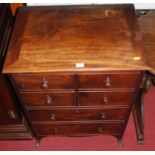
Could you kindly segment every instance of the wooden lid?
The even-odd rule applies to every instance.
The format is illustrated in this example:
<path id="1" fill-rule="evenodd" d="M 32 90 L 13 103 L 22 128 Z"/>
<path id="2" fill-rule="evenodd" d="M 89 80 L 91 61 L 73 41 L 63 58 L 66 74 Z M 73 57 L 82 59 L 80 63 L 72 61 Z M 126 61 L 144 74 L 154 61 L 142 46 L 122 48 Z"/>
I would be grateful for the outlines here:
<path id="1" fill-rule="evenodd" d="M 154 74 L 155 74 L 155 11 L 150 11 L 149 13 L 145 15 L 140 17 L 138 21 L 139 21 L 140 28 L 144 39 L 144 45 L 146 49 L 146 52 L 148 56 L 149 65 L 150 67 L 149 71 Z"/>
<path id="2" fill-rule="evenodd" d="M 77 72 L 85 70 L 100 70 L 98 71 L 115 69 L 134 70 L 141 70 L 147 68 L 145 51 L 144 50 L 141 42 L 141 38 L 137 24 L 135 12 L 133 5 L 93 5 L 91 6 L 59 6 L 37 7 L 22 7 L 18 12 L 8 52 L 3 71 L 5 73 L 15 73 L 38 72 L 53 72 L 66 71 Z"/>

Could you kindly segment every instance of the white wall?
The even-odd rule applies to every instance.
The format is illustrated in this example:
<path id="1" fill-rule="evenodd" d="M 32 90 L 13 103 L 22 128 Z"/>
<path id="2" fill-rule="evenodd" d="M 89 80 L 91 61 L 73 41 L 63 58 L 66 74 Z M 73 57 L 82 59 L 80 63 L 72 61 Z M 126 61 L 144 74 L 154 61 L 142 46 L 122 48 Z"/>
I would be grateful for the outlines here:
<path id="1" fill-rule="evenodd" d="M 42 1 L 38 3 L 38 1 L 35 2 L 37 3 L 27 3 L 28 6 L 46 5 L 72 5 L 76 4 L 74 5 L 79 4 L 109 4 L 113 3 L 111 4 L 126 3 L 133 3 L 135 4 L 135 8 L 138 9 L 155 9 L 155 0 L 154 2 L 151 0 L 147 0 L 147 3 L 146 1 L 134 0 L 56 0 L 53 2 L 48 2 L 47 0 L 46 4 L 44 1 Z"/>

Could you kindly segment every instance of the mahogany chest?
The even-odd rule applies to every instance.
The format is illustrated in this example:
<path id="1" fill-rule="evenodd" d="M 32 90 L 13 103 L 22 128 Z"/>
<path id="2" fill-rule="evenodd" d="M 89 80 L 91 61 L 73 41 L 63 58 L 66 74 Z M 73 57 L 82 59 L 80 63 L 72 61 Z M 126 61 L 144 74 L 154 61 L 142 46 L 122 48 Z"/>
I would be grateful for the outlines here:
<path id="1" fill-rule="evenodd" d="M 63 6 L 33 7 L 22 7 L 18 11 L 3 71 L 3 73 L 8 75 L 13 85 L 20 102 L 37 142 L 43 137 L 50 136 L 89 136 L 98 134 L 103 135 L 112 135 L 116 137 L 120 144 L 127 124 L 129 116 L 132 110 L 134 115 L 137 134 L 137 140 L 140 144 L 144 142 L 143 124 L 143 107 L 141 99 L 147 84 L 147 76 L 146 71 L 152 70 L 148 63 L 147 54 L 143 46 L 135 12 L 134 6 L 130 4 L 125 5 L 109 5 Z"/>
<path id="2" fill-rule="evenodd" d="M 13 89 L 6 75 L 2 75 L 1 72 L 4 60 L 7 50 L 9 39 L 10 38 L 13 21 L 13 18 L 9 4 L 0 4 L 0 140 L 19 139 L 31 139 L 32 135 L 23 115 L 22 111 L 18 105 L 17 104 L 18 100 L 15 96 L 14 90 Z"/>

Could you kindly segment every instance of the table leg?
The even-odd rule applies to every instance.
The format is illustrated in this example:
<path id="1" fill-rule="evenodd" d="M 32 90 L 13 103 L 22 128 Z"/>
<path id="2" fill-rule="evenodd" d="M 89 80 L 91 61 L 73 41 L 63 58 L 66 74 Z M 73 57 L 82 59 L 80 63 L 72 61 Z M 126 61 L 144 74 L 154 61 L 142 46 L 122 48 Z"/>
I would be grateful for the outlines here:
<path id="1" fill-rule="evenodd" d="M 148 87 L 149 88 L 151 83 L 150 78 L 150 76 L 146 76 L 143 84 L 139 91 L 134 105 L 133 106 L 133 111 L 132 109 L 133 113 L 134 119 L 136 130 L 137 136 L 137 140 L 138 144 L 144 144 L 144 100 L 143 102 L 144 98 L 144 94 L 148 91 Z"/>
<path id="2" fill-rule="evenodd" d="M 144 96 L 143 91 L 144 90 L 140 89 L 137 99 L 134 105 L 133 106 L 133 113 L 136 130 L 137 136 L 137 143 L 139 144 L 143 144 L 144 142 L 144 115 L 143 100 L 143 94 Z"/>

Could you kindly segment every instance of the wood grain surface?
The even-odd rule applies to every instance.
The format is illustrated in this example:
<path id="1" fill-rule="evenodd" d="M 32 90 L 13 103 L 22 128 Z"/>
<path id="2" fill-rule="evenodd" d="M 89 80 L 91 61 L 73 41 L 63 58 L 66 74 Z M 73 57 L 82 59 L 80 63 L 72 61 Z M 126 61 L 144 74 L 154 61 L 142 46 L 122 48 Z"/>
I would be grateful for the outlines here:
<path id="1" fill-rule="evenodd" d="M 111 69 L 140 70 L 146 70 L 148 67 L 147 61 L 142 43 L 141 38 L 133 5 L 93 5 L 87 6 L 68 6 L 30 7 L 23 7 L 19 9 L 16 20 L 5 64 L 3 71 L 4 73 L 44 72 L 55 72 L 64 71 L 77 72 L 89 70 L 99 70 L 99 71 Z"/>
<path id="2" fill-rule="evenodd" d="M 149 12 L 149 13 L 145 15 L 140 17 L 138 21 L 139 21 L 139 23 L 140 27 L 144 42 L 144 45 L 146 49 L 148 57 L 150 68 L 151 73 L 155 74 L 155 11 L 153 11 Z"/>

